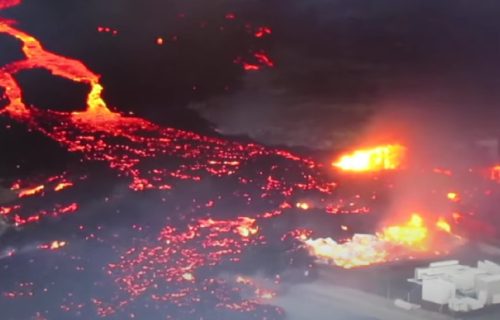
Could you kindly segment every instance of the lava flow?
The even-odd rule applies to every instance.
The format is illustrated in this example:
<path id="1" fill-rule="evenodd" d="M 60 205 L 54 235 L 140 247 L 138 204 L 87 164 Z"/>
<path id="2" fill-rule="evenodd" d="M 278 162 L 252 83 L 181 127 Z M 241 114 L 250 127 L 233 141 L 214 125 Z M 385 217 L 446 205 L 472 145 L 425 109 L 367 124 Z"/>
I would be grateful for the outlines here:
<path id="1" fill-rule="evenodd" d="M 254 317 L 259 314 L 268 319 L 282 317 L 281 310 L 246 299 L 229 283 L 220 278 L 217 266 L 240 261 L 247 247 L 266 244 L 267 239 L 259 224 L 261 220 L 278 217 L 293 206 L 289 205 L 299 193 L 315 192 L 327 197 L 332 194 L 335 184 L 322 177 L 314 161 L 298 157 L 286 151 L 271 149 L 255 144 L 243 144 L 170 128 L 163 128 L 143 119 L 124 116 L 109 109 L 101 96 L 103 89 L 98 76 L 81 62 L 47 51 L 37 39 L 15 27 L 15 22 L 3 18 L 0 22 L 0 32 L 21 41 L 24 59 L 7 64 L 0 69 L 0 87 L 4 88 L 4 98 L 7 103 L 0 113 L 56 141 L 69 152 L 80 155 L 82 164 L 93 162 L 106 164 L 120 184 L 125 182 L 131 192 L 152 191 L 167 205 L 154 211 L 176 210 L 164 217 L 163 226 L 155 240 L 141 233 L 152 226 L 133 224 L 131 241 L 121 239 L 119 234 L 102 235 L 104 228 L 81 225 L 74 231 L 85 241 L 104 247 L 108 261 L 101 266 L 85 266 L 85 256 L 57 250 L 67 244 L 65 240 L 51 241 L 36 247 L 40 250 L 58 251 L 52 260 L 62 259 L 56 269 L 81 274 L 95 269 L 106 271 L 88 292 L 100 292 L 86 297 L 73 293 L 71 288 L 59 289 L 61 296 L 48 299 L 53 302 L 37 311 L 34 317 L 56 312 L 86 314 L 87 318 L 103 317 L 132 318 L 137 314 L 148 314 L 150 307 L 166 318 L 198 319 L 206 315 L 206 304 L 211 304 L 215 318 L 223 318 L 235 313 Z M 77 188 L 88 185 L 99 177 L 84 165 L 80 170 L 52 174 L 14 182 L 10 191 L 17 193 L 19 198 L 0 208 L 1 217 L 17 228 L 32 226 L 54 219 L 61 220 L 65 214 L 88 210 Z M 89 85 L 86 111 L 69 113 L 38 109 L 24 104 L 22 88 L 14 77 L 18 72 L 37 68 L 48 70 L 53 75 Z M 213 183 L 222 178 L 228 178 L 227 183 L 239 186 L 233 193 L 216 195 L 197 205 L 196 194 L 201 191 L 191 190 L 193 198 L 189 205 L 170 205 L 166 199 L 173 201 L 184 191 L 173 193 L 187 183 L 193 184 Z M 48 275 L 44 279 L 30 279 L 30 295 L 14 294 L 21 283 L 13 283 L 7 298 L 22 297 L 36 300 L 48 294 L 44 288 Z M 225 198 L 238 200 L 239 206 L 231 205 L 233 211 L 251 213 L 250 218 L 227 212 Z M 279 165 L 264 166 L 256 174 L 248 167 L 271 158 Z M 273 63 L 265 54 L 258 52 L 254 58 L 270 67 Z M 50 282 L 65 288 L 67 279 L 60 280 L 57 273 L 52 273 Z M 110 195 L 101 195 L 104 205 L 116 203 Z M 218 210 L 226 212 L 228 219 L 212 218 Z M 1 1 L 0 9 L 12 6 L 19 2 Z M 297 173 L 294 177 L 286 177 L 290 168 Z M 39 271 L 22 277 L 36 278 Z M 14 259 L 22 259 L 22 255 L 8 255 Z M 67 200 L 59 203 L 59 193 Z M 146 299 L 141 311 L 136 309 Z M 102 283 L 107 283 L 106 290 L 101 289 Z M 336 208 L 343 205 L 332 203 Z"/>
<path id="2" fill-rule="evenodd" d="M 126 116 L 109 108 L 102 95 L 104 89 L 99 77 L 82 62 L 47 51 L 39 40 L 16 27 L 15 21 L 0 19 L 0 33 L 16 39 L 22 44 L 23 59 L 9 63 L 0 68 L 0 87 L 4 89 L 5 107 L 0 110 L 0 115 L 51 142 L 55 141 L 65 154 L 71 154 L 77 160 L 69 165 L 25 179 L 10 181 L 11 198 L 0 206 L 0 234 L 17 240 L 17 233 L 31 233 L 43 239 L 2 249 L 0 275 L 2 281 L 0 308 L 17 316 L 11 319 L 94 319 L 98 317 L 119 319 L 283 319 L 283 309 L 265 304 L 276 294 L 259 288 L 248 278 L 262 268 L 276 276 L 286 268 L 309 268 L 315 257 L 345 269 L 403 259 L 417 252 L 433 250 L 427 245 L 438 231 L 451 236 L 454 229 L 445 219 L 433 220 L 415 214 L 407 223 L 390 225 L 371 235 L 354 235 L 351 240 L 340 242 L 329 238 L 312 240 L 314 230 L 306 229 L 296 220 L 318 214 L 329 219 L 356 214 L 371 220 L 372 206 L 378 204 L 377 191 L 368 191 L 340 196 L 336 193 L 338 185 L 331 180 L 331 167 L 280 149 L 270 148 L 254 143 L 244 143 L 161 126 L 141 118 Z M 28 105 L 23 101 L 23 90 L 15 78 L 20 71 L 44 68 L 54 76 L 89 85 L 86 108 L 83 112 L 57 112 Z M 399 169 L 404 165 L 405 147 L 395 144 L 357 151 L 342 157 L 333 165 L 342 171 L 367 172 Z M 234 61 L 250 71 L 275 66 L 274 62 L 264 51 L 250 51 L 251 59 L 238 58 Z M 265 38 L 273 33 L 269 27 L 252 28 L 248 32 L 256 38 Z M 0 0 L 0 10 L 18 5 L 20 0 Z M 339 235 L 354 229 L 340 224 Z M 228 14 L 225 19 L 235 20 L 236 14 Z M 50 264 L 42 259 L 50 252 Z M 244 286 L 255 296 L 246 296 Z"/>

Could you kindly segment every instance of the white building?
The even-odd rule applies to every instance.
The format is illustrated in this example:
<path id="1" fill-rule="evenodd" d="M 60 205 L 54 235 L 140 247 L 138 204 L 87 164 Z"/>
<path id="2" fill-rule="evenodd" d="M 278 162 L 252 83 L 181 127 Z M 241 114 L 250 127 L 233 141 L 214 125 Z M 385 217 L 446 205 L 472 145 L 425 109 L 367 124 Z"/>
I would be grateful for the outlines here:
<path id="1" fill-rule="evenodd" d="M 415 268 L 415 277 L 409 281 L 422 285 L 422 300 L 434 303 L 442 306 L 447 305 L 450 310 L 458 312 L 464 312 L 481 309 L 489 305 L 500 304 L 500 265 L 494 263 L 486 260 L 478 262 L 477 267 L 473 267 L 460 264 L 455 260 L 431 263 L 428 268 Z"/>

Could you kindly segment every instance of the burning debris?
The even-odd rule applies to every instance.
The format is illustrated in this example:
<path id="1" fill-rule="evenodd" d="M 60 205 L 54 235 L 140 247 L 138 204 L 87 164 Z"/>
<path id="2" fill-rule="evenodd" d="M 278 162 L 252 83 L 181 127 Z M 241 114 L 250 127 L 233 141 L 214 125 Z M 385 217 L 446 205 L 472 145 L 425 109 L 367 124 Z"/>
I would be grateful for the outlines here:
<path id="1" fill-rule="evenodd" d="M 386 250 L 386 243 L 375 235 L 363 234 L 355 234 L 352 239 L 340 244 L 330 238 L 307 239 L 304 242 L 308 248 L 311 255 L 316 256 L 320 263 L 333 265 L 348 269 L 355 267 L 368 266 L 373 264 L 386 262 L 388 258 L 388 254 Z"/>
<path id="2" fill-rule="evenodd" d="M 439 232 L 444 232 L 450 235 L 450 245 L 444 246 L 444 251 L 450 251 L 456 244 L 451 245 L 452 241 L 451 227 L 444 219 L 440 218 L 436 223 L 434 228 L 428 228 L 423 219 L 419 214 L 413 213 L 409 221 L 402 225 L 394 225 L 383 228 L 382 232 L 373 235 L 369 234 L 356 234 L 345 242 L 339 243 L 330 238 L 321 238 L 315 239 L 302 237 L 298 238 L 303 241 L 312 256 L 316 257 L 321 263 L 333 265 L 349 269 L 349 268 L 366 266 L 403 259 L 410 259 L 416 255 L 440 253 L 435 251 L 444 245 L 437 243 L 433 235 Z"/>

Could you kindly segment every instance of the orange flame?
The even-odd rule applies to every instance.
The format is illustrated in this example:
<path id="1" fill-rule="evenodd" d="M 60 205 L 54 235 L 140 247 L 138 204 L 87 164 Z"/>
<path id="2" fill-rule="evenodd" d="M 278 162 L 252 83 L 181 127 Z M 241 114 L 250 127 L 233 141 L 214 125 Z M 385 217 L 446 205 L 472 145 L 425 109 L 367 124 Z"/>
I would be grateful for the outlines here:
<path id="1" fill-rule="evenodd" d="M 458 193 L 454 192 L 449 192 L 448 194 L 447 192 L 447 197 L 450 201 L 455 202 L 456 202 L 460 201 L 460 197 Z"/>
<path id="2" fill-rule="evenodd" d="M 344 171 L 359 172 L 369 172 L 387 170 L 393 170 L 401 168 L 405 156 L 406 150 L 404 146 L 397 144 L 389 144 L 374 147 L 369 149 L 361 149 L 345 155 L 341 156 L 337 161 L 332 163 L 332 166 L 336 167 Z"/>
<path id="3" fill-rule="evenodd" d="M 247 218 L 245 217 L 241 219 L 241 223 L 236 229 L 241 236 L 244 237 L 249 237 L 249 236 L 257 234 L 259 230 L 258 226 L 255 225 L 255 219 Z"/>
<path id="4" fill-rule="evenodd" d="M 497 166 L 492 167 L 490 173 L 490 179 L 499 183 L 500 183 L 500 165 L 495 165 Z"/>
<path id="5" fill-rule="evenodd" d="M 306 202 L 297 202 L 296 205 L 297 208 L 302 210 L 306 210 L 310 209 L 310 205 Z"/>
<path id="6" fill-rule="evenodd" d="M 409 221 L 405 225 L 399 226 L 391 226 L 384 229 L 381 238 L 386 241 L 393 244 L 398 245 L 407 246 L 417 248 L 422 248 L 424 245 L 428 235 L 428 230 L 424 224 L 423 218 L 419 214 L 414 213 Z"/>
<path id="7" fill-rule="evenodd" d="M 355 234 L 352 239 L 340 244 L 330 238 L 321 238 L 317 239 L 299 238 L 305 245 L 311 255 L 315 257 L 322 263 L 335 265 L 347 269 L 355 267 L 366 266 L 391 261 L 400 258 L 403 249 L 403 254 L 409 254 L 427 252 L 429 242 L 431 233 L 425 224 L 423 219 L 419 214 L 413 213 L 409 221 L 402 225 L 396 225 L 385 227 L 382 232 L 374 235 L 366 234 Z M 435 225 L 435 230 L 445 231 L 447 233 L 451 233 L 451 226 L 443 218 L 439 218 Z"/>
<path id="8" fill-rule="evenodd" d="M 445 220 L 443 218 L 439 218 L 439 219 L 436 224 L 436 227 L 439 229 L 448 233 L 451 233 L 451 227 L 449 223 Z"/>

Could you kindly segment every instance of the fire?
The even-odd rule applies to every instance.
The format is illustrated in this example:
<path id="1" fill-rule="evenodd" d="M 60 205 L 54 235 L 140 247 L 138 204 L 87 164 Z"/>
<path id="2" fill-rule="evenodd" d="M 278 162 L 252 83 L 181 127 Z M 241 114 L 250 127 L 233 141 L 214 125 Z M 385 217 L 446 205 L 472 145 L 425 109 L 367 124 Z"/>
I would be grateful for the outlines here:
<path id="1" fill-rule="evenodd" d="M 316 257 L 321 262 L 329 264 L 333 264 L 340 267 L 348 269 L 355 267 L 366 266 L 387 261 L 388 253 L 384 248 L 385 243 L 374 235 L 365 235 L 357 234 L 351 239 L 344 243 L 340 244 L 329 238 L 310 239 L 305 242 L 310 254 Z"/>
<path id="2" fill-rule="evenodd" d="M 297 202 L 296 205 L 297 208 L 302 210 L 306 210 L 310 209 L 310 205 L 308 203 L 304 202 Z"/>
<path id="3" fill-rule="evenodd" d="M 255 224 L 255 219 L 245 217 L 241 219 L 241 225 L 239 225 L 236 229 L 241 236 L 244 237 L 249 237 L 249 236 L 257 234 L 259 229 Z"/>
<path id="4" fill-rule="evenodd" d="M 497 166 L 492 167 L 490 173 L 490 179 L 499 183 L 500 183 L 500 165 L 495 165 Z"/>
<path id="5" fill-rule="evenodd" d="M 431 239 L 431 233 L 420 214 L 414 213 L 408 221 L 402 225 L 395 225 L 384 228 L 381 232 L 374 235 L 368 234 L 356 234 L 350 239 L 343 243 L 338 243 L 330 238 L 320 238 L 316 239 L 306 238 L 297 238 L 305 244 L 310 254 L 315 257 L 321 263 L 338 266 L 347 269 L 392 261 L 400 258 L 403 253 L 411 256 L 416 253 L 420 253 L 427 252 L 428 244 Z M 451 226 L 443 218 L 439 218 L 435 225 L 435 230 L 439 230 L 451 234 Z"/>
<path id="6" fill-rule="evenodd" d="M 390 243 L 397 245 L 412 247 L 416 248 L 423 247 L 427 238 L 428 234 L 428 230 L 424 224 L 423 218 L 419 214 L 413 213 L 409 221 L 405 225 L 399 226 L 392 226 L 384 228 L 381 238 Z"/>
<path id="7" fill-rule="evenodd" d="M 445 220 L 443 218 L 439 218 L 439 219 L 436 224 L 436 227 L 439 229 L 448 233 L 451 233 L 451 227 L 449 223 Z"/>
<path id="8" fill-rule="evenodd" d="M 460 201 L 460 197 L 458 193 L 454 192 L 449 192 L 447 195 L 447 197 L 450 201 L 455 202 L 456 202 Z"/>
<path id="9" fill-rule="evenodd" d="M 390 144 L 373 147 L 369 149 L 361 149 L 345 155 L 341 156 L 337 161 L 332 163 L 332 165 L 344 171 L 359 172 L 369 172 L 385 170 L 393 170 L 401 168 L 405 157 L 406 149 L 404 146 L 397 144 Z"/>
<path id="10" fill-rule="evenodd" d="M 37 247 L 40 249 L 46 250 L 50 250 L 54 251 L 62 248 L 66 246 L 67 243 L 64 241 L 54 241 L 52 242 L 47 244 L 43 244 Z"/>

